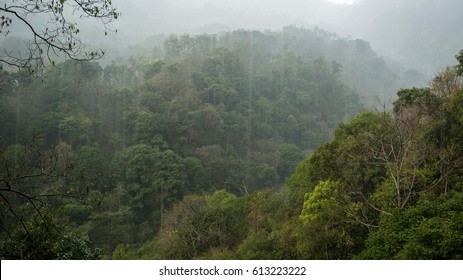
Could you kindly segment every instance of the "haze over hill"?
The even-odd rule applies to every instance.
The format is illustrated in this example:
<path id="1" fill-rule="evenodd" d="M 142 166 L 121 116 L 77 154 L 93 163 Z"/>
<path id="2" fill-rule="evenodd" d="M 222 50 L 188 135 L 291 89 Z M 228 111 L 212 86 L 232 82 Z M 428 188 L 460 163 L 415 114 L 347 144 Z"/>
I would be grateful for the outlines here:
<path id="1" fill-rule="evenodd" d="M 149 60 L 162 58 L 158 48 L 170 34 L 220 34 L 240 29 L 266 31 L 279 31 L 289 25 L 310 29 L 315 27 L 332 32 L 348 40 L 360 39 L 368 43 L 375 55 L 384 59 L 390 71 L 397 74 L 395 83 L 398 87 L 391 86 L 387 96 L 393 97 L 395 93 L 400 87 L 421 86 L 429 82 L 435 73 L 442 70 L 445 66 L 455 64 L 454 56 L 463 45 L 463 20 L 459 13 L 463 8 L 463 1 L 455 0 L 412 0 L 408 1 L 394 0 L 273 0 L 232 1 L 220 0 L 180 0 L 175 2 L 164 0 L 142 0 L 133 2 L 118 0 L 113 2 L 123 16 L 111 26 L 118 34 L 111 33 L 107 36 L 94 36 L 105 32 L 96 22 L 84 21 L 79 23 L 83 40 L 95 48 L 109 49 L 108 55 L 102 63 L 106 64 L 112 61 L 124 61 L 130 58 L 145 59 Z M 1 47 L 18 53 L 23 47 L 21 38 L 26 37 L 25 28 L 15 21 L 11 28 L 11 36 L 0 38 Z M 330 60 L 336 60 L 340 55 L 328 55 L 324 52 L 320 54 Z M 374 90 L 370 95 L 379 96 Z"/>
<path id="2" fill-rule="evenodd" d="M 354 37 L 359 37 L 370 42 L 375 50 L 399 60 L 408 67 L 416 68 L 428 76 L 448 65 L 456 64 L 454 56 L 463 46 L 463 35 L 461 11 L 463 10 L 463 1 L 455 0 L 366 0 L 357 5 L 353 5 L 351 11 L 343 20 L 339 21 L 340 25 Z"/>
<path id="3" fill-rule="evenodd" d="M 462 259 L 463 246 L 463 55 L 459 12 L 462 5 L 455 0 L 365 1 L 318 0 L 254 1 L 197 0 L 117 2 L 123 18 L 111 27 L 119 29 L 117 35 L 86 16 L 98 17 L 100 9 L 109 9 L 109 17 L 119 18 L 108 0 L 43 1 L 7 0 L 0 7 L 0 235 L 0 259 L 366 259 Z M 77 14 L 59 18 L 75 4 L 85 12 L 76 29 Z M 109 49 L 104 59 L 81 48 L 80 39 L 91 49 Z"/>
<path id="4" fill-rule="evenodd" d="M 284 1 L 276 0 L 266 1 L 262 0 L 244 1 L 240 0 L 231 2 L 223 0 L 195 0 L 189 1 L 181 0 L 174 3 L 164 0 L 139 1 L 135 3 L 119 1 L 115 3 L 123 12 L 123 16 L 118 23 L 121 30 L 130 30 L 131 35 L 135 35 L 133 30 L 137 30 L 142 34 L 164 33 L 221 31 L 240 28 L 249 29 L 279 29 L 283 26 L 292 24 L 307 25 L 322 24 L 332 22 L 346 14 L 349 5 L 338 5 L 322 0 L 290 0 Z M 129 28 L 134 25 L 138 28 Z"/>
<path id="5" fill-rule="evenodd" d="M 130 44 L 136 44 L 155 34 L 186 33 L 214 33 L 239 29 L 278 30 L 287 25 L 306 27 L 316 26 L 352 38 L 359 38 L 371 43 L 373 49 L 402 63 L 408 68 L 415 68 L 424 73 L 429 79 L 431 75 L 445 66 L 454 63 L 454 56 L 463 45 L 463 31 L 460 27 L 463 20 L 459 13 L 463 8 L 463 2 L 456 0 L 413 0 L 409 1 L 393 0 L 334 1 L 316 0 L 299 0 L 273 1 L 255 0 L 251 1 L 199 0 L 181 0 L 174 3 L 164 0 L 128 2 L 118 0 L 116 4 L 122 13 L 122 18 L 117 23 L 118 34 L 116 40 Z M 342 2 L 354 4 L 335 4 L 331 2 Z"/>

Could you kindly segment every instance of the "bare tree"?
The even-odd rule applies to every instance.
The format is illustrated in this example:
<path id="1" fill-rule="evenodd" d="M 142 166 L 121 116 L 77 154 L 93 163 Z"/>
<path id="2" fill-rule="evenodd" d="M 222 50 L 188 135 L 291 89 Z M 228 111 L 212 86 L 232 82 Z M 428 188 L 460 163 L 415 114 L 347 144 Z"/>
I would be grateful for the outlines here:
<path id="1" fill-rule="evenodd" d="M 454 170 L 461 168 L 463 157 L 454 143 L 447 143 L 443 138 L 439 141 L 428 139 L 427 134 L 440 131 L 440 137 L 445 138 L 446 111 L 449 106 L 449 98 L 461 89 L 462 85 L 460 80 L 455 74 L 454 69 L 448 68 L 434 79 L 430 88 L 419 89 L 415 88 L 401 90 L 398 94 L 399 98 L 394 104 L 393 114 L 383 112 L 379 124 L 381 128 L 379 133 L 372 133 L 368 134 L 371 141 L 370 149 L 374 158 L 383 164 L 395 190 L 395 206 L 400 209 L 404 208 L 414 196 L 440 188 L 447 192 L 449 178 Z M 435 160 L 439 170 L 432 176 L 426 173 L 426 167 L 431 159 Z"/>
<path id="2" fill-rule="evenodd" d="M 396 194 L 396 207 L 403 209 L 415 191 L 416 173 L 422 161 L 419 150 L 422 148 L 417 143 L 416 138 L 421 120 L 420 116 L 413 110 L 408 110 L 395 115 L 395 118 L 389 118 L 385 116 L 382 121 L 383 131 L 379 137 L 371 137 L 376 147 L 373 151 L 374 158 L 383 162 L 386 168 L 386 170 L 394 185 Z"/>
<path id="3" fill-rule="evenodd" d="M 105 36 L 109 30 L 108 24 L 117 19 L 120 15 L 114 7 L 111 0 L 6 0 L 0 7 L 0 34 L 7 36 L 13 34 L 12 25 L 22 26 L 29 35 L 24 50 L 15 52 L 4 49 L 0 51 L 0 65 L 3 64 L 19 68 L 30 68 L 33 72 L 50 65 L 54 65 L 57 58 L 61 57 L 81 61 L 97 59 L 104 55 L 104 51 L 86 51 L 84 44 L 79 36 L 81 31 L 76 21 L 85 18 L 92 18 L 100 22 L 104 28 Z"/>
<path id="4" fill-rule="evenodd" d="M 430 85 L 432 90 L 436 95 L 444 98 L 448 98 L 455 94 L 463 88 L 463 77 L 458 74 L 458 67 L 448 67 L 444 70 L 436 74 Z"/>

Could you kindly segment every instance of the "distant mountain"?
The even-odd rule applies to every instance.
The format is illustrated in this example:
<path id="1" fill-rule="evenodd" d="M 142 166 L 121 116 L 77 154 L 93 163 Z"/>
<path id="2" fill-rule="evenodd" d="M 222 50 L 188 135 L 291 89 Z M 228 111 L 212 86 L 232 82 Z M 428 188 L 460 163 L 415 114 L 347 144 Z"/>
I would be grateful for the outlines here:
<path id="1" fill-rule="evenodd" d="M 174 2 L 163 0 L 154 1 L 117 2 L 123 15 L 116 24 L 119 32 L 117 37 L 122 43 L 139 44 L 146 38 L 154 34 L 187 33 L 194 34 L 209 33 L 218 33 L 235 29 L 278 30 L 284 26 L 293 25 L 311 28 L 316 25 L 323 29 L 332 31 L 341 35 L 370 42 L 371 46 L 377 53 L 394 59 L 402 64 L 404 69 L 412 69 L 412 73 L 421 72 L 429 79 L 435 73 L 447 65 L 455 64 L 454 56 L 463 46 L 463 18 L 460 13 L 463 9 L 463 0 L 357 0 L 354 5 L 338 5 L 321 0 L 288 0 L 284 2 L 270 0 L 236 1 L 231 2 L 223 0 L 181 0 Z"/>
<path id="2" fill-rule="evenodd" d="M 352 5 L 339 5 L 320 0 L 254 0 L 250 1 L 238 0 L 232 2 L 225 0 L 179 0 L 175 1 L 161 0 L 140 0 L 134 2 L 115 0 L 114 3 L 123 16 L 110 27 L 117 30 L 117 34 L 99 37 L 94 35 L 104 33 L 94 22 L 88 21 L 79 22 L 82 39 L 93 47 L 109 50 L 108 60 L 112 61 L 122 57 L 139 56 L 141 46 L 147 48 L 147 38 L 166 38 L 170 33 L 183 34 L 218 34 L 238 29 L 268 31 L 275 31 L 290 25 L 310 29 L 317 26 L 321 29 L 336 33 L 348 41 L 360 39 L 368 44 L 370 49 L 381 58 L 389 57 L 385 61 L 394 74 L 398 74 L 399 84 L 405 86 L 422 86 L 438 71 L 447 65 L 456 64 L 454 57 L 463 46 L 463 18 L 460 14 L 463 9 L 463 1 L 459 0 L 358 0 Z M 331 52 L 332 56 L 326 55 L 328 59 L 339 60 L 345 65 L 350 64 L 346 61 L 350 54 Z M 0 39 L 0 48 L 18 50 L 18 42 L 6 41 L 3 35 Z M 25 37 L 19 26 L 13 26 L 12 32 L 8 39 L 18 37 L 17 41 Z M 357 84 L 351 76 L 348 84 L 357 89 Z M 372 71 L 363 76 L 367 78 L 376 73 Z M 341 44 L 343 39 L 335 42 Z M 379 59 L 376 63 L 384 63 Z M 359 67 L 351 70 L 356 72 Z"/>
<path id="3" fill-rule="evenodd" d="M 454 57 L 463 46 L 463 18 L 461 14 L 463 10 L 463 1 L 459 0 L 366 0 L 352 6 L 352 10 L 339 24 L 347 32 L 353 36 L 369 41 L 374 49 L 385 55 L 393 57 L 408 67 L 416 68 L 429 76 L 447 66 L 456 64 Z"/>

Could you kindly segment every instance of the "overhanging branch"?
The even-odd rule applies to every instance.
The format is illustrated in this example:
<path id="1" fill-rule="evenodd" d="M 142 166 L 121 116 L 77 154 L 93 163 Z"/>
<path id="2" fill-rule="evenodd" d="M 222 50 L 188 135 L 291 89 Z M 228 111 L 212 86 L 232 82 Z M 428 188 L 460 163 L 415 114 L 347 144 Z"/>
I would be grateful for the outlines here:
<path id="1" fill-rule="evenodd" d="M 109 30 L 107 24 L 118 18 L 119 14 L 112 5 L 111 0 L 101 0 L 93 1 L 75 0 L 73 1 L 17 1 L 15 5 L 6 5 L 0 6 L 0 33 L 6 29 L 5 36 L 9 33 L 8 28 L 13 24 L 18 23 L 23 25 L 30 34 L 31 40 L 25 43 L 25 49 L 23 53 L 14 53 L 5 49 L 0 56 L 0 63 L 17 68 L 32 68 L 32 71 L 42 69 L 50 65 L 54 65 L 56 60 L 61 56 L 71 60 L 82 61 L 87 61 L 101 58 L 106 53 L 102 50 L 88 52 L 84 50 L 84 45 L 78 36 L 80 31 L 76 24 L 68 20 L 69 15 L 73 15 L 80 13 L 82 17 L 94 18 L 102 23 L 106 34 Z M 32 18 L 49 15 L 49 20 L 44 28 L 39 28 L 32 23 Z M 69 8 L 72 11 L 64 13 L 65 7 Z"/>

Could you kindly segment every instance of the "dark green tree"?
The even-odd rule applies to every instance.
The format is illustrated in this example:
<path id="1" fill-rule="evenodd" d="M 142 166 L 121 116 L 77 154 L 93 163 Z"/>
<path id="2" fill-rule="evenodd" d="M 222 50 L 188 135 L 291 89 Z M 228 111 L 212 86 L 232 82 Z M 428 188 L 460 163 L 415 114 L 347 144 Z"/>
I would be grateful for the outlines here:
<path id="1" fill-rule="evenodd" d="M 460 50 L 459 54 L 456 57 L 456 58 L 459 63 L 457 66 L 456 65 L 458 75 L 462 76 L 463 74 L 463 50 Z"/>
<path id="2" fill-rule="evenodd" d="M 461 206 L 462 193 L 453 193 L 438 195 L 429 195 L 421 199 L 416 206 L 411 207 L 403 211 L 394 211 L 393 215 L 386 215 L 382 216 L 379 229 L 371 233 L 366 242 L 366 248 L 358 257 L 365 259 L 463 259 L 463 243 L 462 224 L 463 214 Z"/>
<path id="3" fill-rule="evenodd" d="M 29 260 L 91 260 L 98 259 L 102 256 L 100 250 L 94 249 L 88 237 L 81 237 L 72 233 L 65 233 L 62 228 L 58 227 L 56 221 L 50 221 L 50 215 L 40 217 L 36 215 L 22 227 L 17 228 L 0 243 L 0 255 L 2 259 Z"/>

